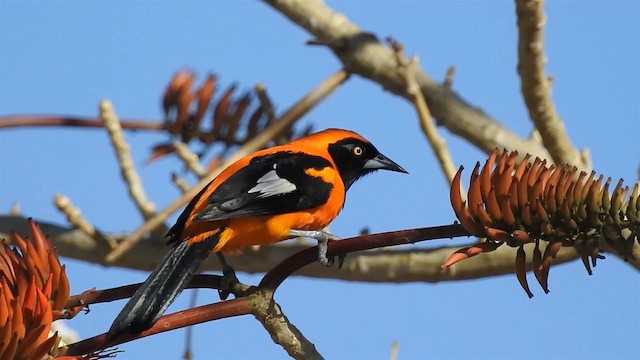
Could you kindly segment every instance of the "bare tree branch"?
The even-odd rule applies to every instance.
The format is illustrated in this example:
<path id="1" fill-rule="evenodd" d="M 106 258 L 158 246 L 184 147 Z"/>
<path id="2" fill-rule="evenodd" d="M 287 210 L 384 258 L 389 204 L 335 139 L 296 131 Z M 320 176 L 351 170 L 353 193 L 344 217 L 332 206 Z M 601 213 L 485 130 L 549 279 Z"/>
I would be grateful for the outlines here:
<path id="1" fill-rule="evenodd" d="M 181 141 L 174 141 L 173 144 L 175 151 L 179 158 L 191 172 L 193 172 L 200 180 L 206 176 L 206 171 L 200 163 L 198 155 L 190 151 L 187 144 Z"/>
<path id="2" fill-rule="evenodd" d="M 430 111 L 422 93 L 416 81 L 415 74 L 415 69 L 418 65 L 418 59 L 415 55 L 408 59 L 405 57 L 402 44 L 391 38 L 389 41 L 394 52 L 398 63 L 398 70 L 402 76 L 405 82 L 407 96 L 414 106 L 420 122 L 421 128 L 433 151 L 447 181 L 450 185 L 457 171 L 444 138 L 438 132 L 436 126 L 432 119 Z"/>
<path id="3" fill-rule="evenodd" d="M 7 115 L 5 116 L 0 116 L 0 129 L 4 129 L 16 127 L 42 127 L 46 126 L 57 127 L 61 126 L 93 128 L 103 128 L 104 124 L 100 119 L 79 117 L 42 115 Z M 166 125 L 160 121 L 146 120 L 139 120 L 121 119 L 120 124 L 123 129 L 132 130 L 166 131 Z"/>
<path id="4" fill-rule="evenodd" d="M 585 171 L 590 169 L 591 165 L 589 160 L 581 157 L 574 147 L 569 138 L 564 125 L 557 112 L 551 97 L 551 85 L 545 73 L 546 56 L 544 50 L 544 25 L 546 20 L 543 8 L 544 0 L 515 0 L 518 20 L 517 22 L 519 31 L 518 53 L 519 57 L 518 70 L 521 81 L 521 89 L 530 117 L 539 133 L 544 145 L 552 157 L 555 163 L 561 163 L 572 164 Z"/>
<path id="5" fill-rule="evenodd" d="M 69 224 L 89 237 L 96 240 L 99 244 L 111 249 L 116 245 L 114 240 L 105 236 L 98 230 L 87 220 L 82 215 L 80 210 L 76 207 L 74 205 L 69 198 L 61 194 L 54 195 L 54 203 L 60 212 L 62 212 L 66 217 Z"/>
<path id="6" fill-rule="evenodd" d="M 120 123 L 111 103 L 107 100 L 100 101 L 100 117 L 104 125 L 107 130 L 120 167 L 122 177 L 126 184 L 131 198 L 134 203 L 142 215 L 144 219 L 149 219 L 155 215 L 155 205 L 150 201 L 145 192 L 139 175 L 135 168 L 130 152 L 129 146 L 123 135 Z"/>
<path id="7" fill-rule="evenodd" d="M 328 45 L 350 73 L 362 76 L 378 83 L 390 92 L 406 97 L 406 87 L 403 80 L 397 73 L 397 63 L 392 51 L 373 35 L 362 30 L 342 14 L 336 12 L 319 0 L 262 0 L 266 3 L 303 28 L 316 38 L 315 43 Z M 440 84 L 432 79 L 420 68 L 415 68 L 416 79 L 434 117 L 451 132 L 465 139 L 488 154 L 495 148 L 517 149 L 523 154 L 528 153 L 543 158 L 551 159 L 548 153 L 540 144 L 521 138 L 476 107 L 469 104 L 449 88 Z"/>

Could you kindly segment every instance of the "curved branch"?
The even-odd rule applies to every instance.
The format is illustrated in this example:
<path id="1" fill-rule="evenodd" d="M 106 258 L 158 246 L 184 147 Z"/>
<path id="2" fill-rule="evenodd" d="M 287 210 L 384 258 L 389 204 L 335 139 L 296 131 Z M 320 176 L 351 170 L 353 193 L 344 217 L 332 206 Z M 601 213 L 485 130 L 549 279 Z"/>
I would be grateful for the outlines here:
<path id="1" fill-rule="evenodd" d="M 544 25 L 546 20 L 543 9 L 544 0 L 516 0 L 517 25 L 519 30 L 518 49 L 519 62 L 518 71 L 521 81 L 521 89 L 530 117 L 539 133 L 544 145 L 552 157 L 555 163 L 573 164 L 584 170 L 590 167 L 575 149 L 566 132 L 565 127 L 557 112 L 551 97 L 551 87 L 545 73 L 546 56 L 544 50 Z"/>
<path id="2" fill-rule="evenodd" d="M 343 64 L 346 70 L 376 82 L 392 93 L 406 97 L 406 87 L 402 78 L 397 72 L 397 62 L 391 49 L 384 45 L 373 35 L 363 31 L 342 14 L 336 12 L 319 0 L 262 0 L 267 4 L 307 31 L 316 38 L 312 43 L 328 45 Z M 476 107 L 468 103 L 449 88 L 438 83 L 428 76 L 422 68 L 416 67 L 415 72 L 416 79 L 434 117 L 451 132 L 467 140 L 488 154 L 496 148 L 517 149 L 523 154 L 528 153 L 538 157 L 550 159 L 548 152 L 537 142 L 521 138 Z"/>
<path id="3" fill-rule="evenodd" d="M 154 326 L 149 329 L 138 334 L 121 337 L 110 343 L 105 343 L 105 333 L 69 345 L 65 355 L 73 356 L 89 354 L 102 349 L 152 335 L 188 326 L 219 319 L 249 314 L 253 311 L 254 306 L 254 302 L 251 296 L 249 296 L 202 306 L 162 316 Z"/>
<path id="4" fill-rule="evenodd" d="M 105 126 L 100 119 L 69 116 L 33 115 L 7 115 L 5 116 L 0 116 L 0 129 L 5 129 L 19 127 L 39 127 L 50 126 L 55 127 L 60 126 L 94 128 L 101 128 Z M 125 119 L 120 121 L 121 128 L 129 130 L 167 131 L 165 123 L 147 120 L 130 120 Z"/>

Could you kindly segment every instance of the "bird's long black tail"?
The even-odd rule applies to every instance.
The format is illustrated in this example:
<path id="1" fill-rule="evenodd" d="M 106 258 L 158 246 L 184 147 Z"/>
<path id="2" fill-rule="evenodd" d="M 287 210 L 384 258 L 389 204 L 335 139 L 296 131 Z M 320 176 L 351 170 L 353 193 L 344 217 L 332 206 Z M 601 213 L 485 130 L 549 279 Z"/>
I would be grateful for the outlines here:
<path id="1" fill-rule="evenodd" d="M 107 339 L 116 339 L 125 334 L 135 334 L 148 329 L 155 324 L 167 308 L 175 299 L 193 277 L 200 266 L 211 252 L 219 238 L 219 233 L 202 241 L 190 244 L 186 241 L 181 241 L 167 254 L 159 265 L 136 292 L 117 316 L 107 334 Z"/>

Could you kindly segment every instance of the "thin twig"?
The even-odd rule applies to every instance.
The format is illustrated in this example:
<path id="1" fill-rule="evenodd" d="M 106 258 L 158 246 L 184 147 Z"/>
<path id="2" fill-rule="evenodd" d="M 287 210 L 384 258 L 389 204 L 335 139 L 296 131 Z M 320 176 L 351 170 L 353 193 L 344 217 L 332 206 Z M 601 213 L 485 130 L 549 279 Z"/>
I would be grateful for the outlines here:
<path id="1" fill-rule="evenodd" d="M 557 112 L 551 96 L 551 85 L 545 72 L 546 56 L 544 49 L 544 26 L 546 21 L 543 6 L 545 0 L 516 0 L 516 8 L 519 39 L 518 40 L 518 54 L 519 58 L 518 71 L 521 81 L 521 90 L 531 119 L 540 133 L 543 143 L 556 164 L 565 163 L 577 166 L 582 170 L 590 169 L 590 163 L 585 163 L 569 138 L 564 125 Z"/>
<path id="2" fill-rule="evenodd" d="M 267 118 L 269 123 L 273 122 L 275 119 L 275 114 L 273 106 L 266 89 L 265 85 L 261 83 L 255 84 L 254 89 L 261 104 L 263 111 Z"/>
<path id="3" fill-rule="evenodd" d="M 118 287 L 99 290 L 93 289 L 88 290 L 76 295 L 70 296 L 64 308 L 75 308 L 75 307 L 108 302 L 129 298 L 134 294 L 143 283 L 137 283 Z M 220 289 L 222 280 L 222 276 L 209 274 L 196 274 L 184 289 Z"/>
<path id="4" fill-rule="evenodd" d="M 180 141 L 174 141 L 173 146 L 177 155 L 183 162 L 187 168 L 191 171 L 201 180 L 206 175 L 206 171 L 202 166 L 198 155 L 190 151 L 190 150 L 186 144 Z"/>
<path id="5" fill-rule="evenodd" d="M 182 194 L 186 193 L 191 187 L 189 185 L 185 180 L 174 172 L 172 172 L 171 177 L 172 182 L 178 189 L 181 193 Z"/>
<path id="6" fill-rule="evenodd" d="M 111 103 L 107 100 L 100 101 L 100 117 L 107 130 L 120 167 L 122 177 L 127 185 L 130 196 L 145 220 L 154 216 L 155 212 L 155 206 L 147 197 L 140 178 L 135 168 L 131 155 L 129 146 L 123 135 L 120 123 Z"/>
<path id="7" fill-rule="evenodd" d="M 435 155 L 448 183 L 451 184 L 457 170 L 454 164 L 447 146 L 445 140 L 440 136 L 432 119 L 431 114 L 424 97 L 416 80 L 415 74 L 415 70 L 418 65 L 417 55 L 412 56 L 409 60 L 405 57 L 402 45 L 397 41 L 390 38 L 389 41 L 396 57 L 399 72 L 405 80 L 407 97 L 413 104 L 417 113 L 420 122 L 421 128 L 433 150 Z"/>
<path id="8" fill-rule="evenodd" d="M 40 115 L 7 115 L 5 116 L 0 116 L 0 129 L 4 129 L 16 127 L 36 127 L 51 126 L 55 127 L 60 126 L 76 127 L 95 128 L 101 128 L 105 126 L 100 119 L 90 118 L 62 116 Z M 166 125 L 159 121 L 148 120 L 126 119 L 128 120 L 121 119 L 120 124 L 123 129 L 132 130 L 166 131 Z"/>
<path id="9" fill-rule="evenodd" d="M 65 355 L 70 356 L 74 356 L 88 354 L 105 348 L 117 345 L 160 333 L 173 330 L 192 325 L 219 319 L 232 317 L 249 314 L 253 311 L 254 304 L 251 296 L 244 297 L 197 307 L 163 316 L 149 329 L 137 334 L 131 334 L 125 335 L 108 344 L 105 340 L 106 334 L 101 334 L 69 345 Z"/>
<path id="10" fill-rule="evenodd" d="M 399 351 L 400 345 L 398 341 L 396 340 L 395 339 L 392 343 L 391 348 L 389 359 L 392 360 L 397 360 L 398 358 Z"/>
<path id="11" fill-rule="evenodd" d="M 97 243 L 110 249 L 115 248 L 116 242 L 112 239 L 107 237 L 98 230 L 87 220 L 83 217 L 80 210 L 76 207 L 74 205 L 69 198 L 61 194 L 54 195 L 54 203 L 58 210 L 64 214 L 69 224 L 89 237 L 97 241 Z"/>
<path id="12" fill-rule="evenodd" d="M 272 139 L 290 127 L 296 121 L 339 87 L 349 76 L 343 69 L 330 76 L 296 103 L 277 120 L 252 139 L 247 142 L 216 170 L 211 172 L 196 185 L 181 197 L 174 201 L 152 218 L 148 219 L 146 223 L 137 229 L 112 252 L 104 259 L 110 263 L 116 260 L 135 245 L 148 232 L 161 225 L 166 219 L 185 205 L 205 186 L 214 179 L 224 169 L 238 160 L 262 148 Z"/>
<path id="13" fill-rule="evenodd" d="M 453 87 L 453 83 L 456 69 L 455 66 L 451 65 L 447 70 L 445 77 L 443 81 L 442 86 L 448 89 L 452 89 Z"/>

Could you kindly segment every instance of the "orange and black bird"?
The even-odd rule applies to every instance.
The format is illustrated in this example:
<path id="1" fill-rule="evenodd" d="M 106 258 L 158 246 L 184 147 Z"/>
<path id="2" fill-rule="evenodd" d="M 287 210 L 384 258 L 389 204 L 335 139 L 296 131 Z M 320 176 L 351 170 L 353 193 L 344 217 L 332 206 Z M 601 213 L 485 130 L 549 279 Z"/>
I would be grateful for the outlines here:
<path id="1" fill-rule="evenodd" d="M 327 241 L 338 238 L 322 230 L 335 218 L 344 206 L 346 192 L 357 179 L 378 169 L 407 173 L 403 168 L 382 154 L 367 140 L 355 132 L 337 129 L 328 129 L 293 141 L 287 144 L 262 150 L 239 160 L 224 170 L 189 203 L 167 235 L 171 250 L 120 312 L 107 334 L 107 339 L 115 339 L 125 334 L 135 334 L 150 328 L 184 288 L 210 253 L 235 252 L 247 246 L 269 244 L 295 237 L 309 237 L 317 239 L 319 247 L 318 260 L 327 267 L 333 262 L 327 258 Z"/>

